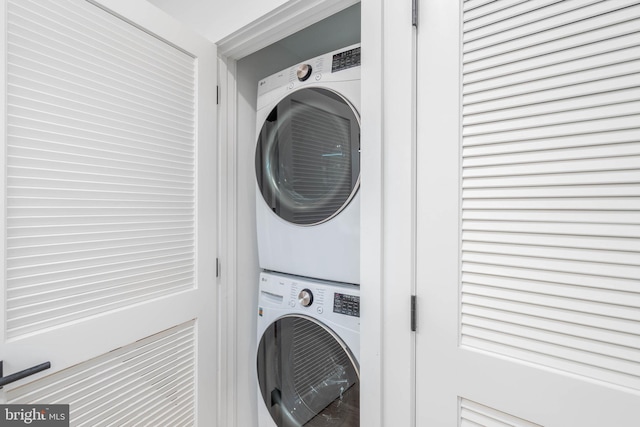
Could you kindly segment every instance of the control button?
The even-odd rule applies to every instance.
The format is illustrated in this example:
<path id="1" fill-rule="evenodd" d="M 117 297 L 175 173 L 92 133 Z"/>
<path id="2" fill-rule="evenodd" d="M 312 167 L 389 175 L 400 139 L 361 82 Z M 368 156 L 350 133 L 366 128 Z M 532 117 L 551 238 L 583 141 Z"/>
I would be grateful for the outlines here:
<path id="1" fill-rule="evenodd" d="M 322 74 L 321 73 L 317 73 L 315 76 L 315 80 L 318 81 L 320 81 L 322 77 Z"/>
<path id="2" fill-rule="evenodd" d="M 317 308 L 317 312 L 318 314 L 322 314 L 323 312 L 323 308 L 322 306 L 318 306 Z"/>
<path id="3" fill-rule="evenodd" d="M 294 87 L 294 83 L 292 82 L 288 85 L 288 89 L 293 89 Z"/>
<path id="4" fill-rule="evenodd" d="M 312 72 L 312 68 L 311 65 L 307 64 L 301 64 L 297 69 L 296 73 L 299 81 L 306 81 L 310 76 Z"/>
<path id="5" fill-rule="evenodd" d="M 303 289 L 298 295 L 298 301 L 301 305 L 305 307 L 309 307 L 313 302 L 313 296 L 312 292 L 308 289 Z"/>
<path id="6" fill-rule="evenodd" d="M 291 300 L 289 303 L 289 304 L 291 307 L 295 307 L 296 303 L 294 300 Z"/>
<path id="7" fill-rule="evenodd" d="M 333 308 L 333 312 L 350 316 L 359 317 L 360 313 L 360 301 L 359 297 L 351 295 L 335 293 L 334 295 Z"/>

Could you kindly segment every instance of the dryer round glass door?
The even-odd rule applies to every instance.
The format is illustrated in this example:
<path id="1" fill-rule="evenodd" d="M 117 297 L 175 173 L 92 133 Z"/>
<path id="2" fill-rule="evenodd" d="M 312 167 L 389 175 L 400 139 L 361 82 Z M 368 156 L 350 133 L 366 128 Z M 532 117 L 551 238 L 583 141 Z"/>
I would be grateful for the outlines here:
<path id="1" fill-rule="evenodd" d="M 258 137 L 255 160 L 257 182 L 264 200 L 273 212 L 285 220 L 298 225 L 314 225 L 329 220 L 347 206 L 358 189 L 360 170 L 360 125 L 357 113 L 350 103 L 340 95 L 327 89 L 317 88 L 305 88 L 292 93 L 279 102 L 266 119 Z"/>
<path id="2" fill-rule="evenodd" d="M 357 363 L 340 338 L 330 330 L 313 319 L 301 316 L 287 316 L 279 319 L 270 325 L 262 336 L 258 349 L 257 363 L 260 392 L 264 402 L 275 423 L 279 427 L 359 426 L 359 373 Z"/>

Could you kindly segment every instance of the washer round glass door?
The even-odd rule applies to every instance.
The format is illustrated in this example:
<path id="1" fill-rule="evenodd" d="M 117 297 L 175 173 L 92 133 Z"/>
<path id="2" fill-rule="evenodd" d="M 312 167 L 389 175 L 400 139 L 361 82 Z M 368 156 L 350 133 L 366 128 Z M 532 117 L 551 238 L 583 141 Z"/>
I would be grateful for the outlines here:
<path id="1" fill-rule="evenodd" d="M 270 325 L 262 336 L 258 349 L 257 365 L 260 394 L 277 427 L 307 427 L 336 426 L 348 427 L 359 426 L 359 373 L 357 363 L 345 345 L 336 334 L 311 318 L 293 315 L 280 318 Z"/>
<path id="2" fill-rule="evenodd" d="M 285 220 L 298 225 L 314 225 L 329 220 L 347 206 L 357 191 L 359 185 L 360 163 L 360 127 L 357 113 L 348 101 L 333 91 L 321 88 L 305 88 L 292 93 L 279 102 L 266 118 L 258 137 L 255 160 L 257 182 L 263 197 L 270 209 Z"/>

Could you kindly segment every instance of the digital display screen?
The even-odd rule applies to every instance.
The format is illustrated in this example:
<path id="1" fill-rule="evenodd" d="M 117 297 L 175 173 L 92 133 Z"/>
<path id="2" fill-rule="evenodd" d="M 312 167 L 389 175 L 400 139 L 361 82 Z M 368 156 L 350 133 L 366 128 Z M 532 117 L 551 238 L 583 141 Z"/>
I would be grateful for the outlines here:
<path id="1" fill-rule="evenodd" d="M 341 52 L 333 55 L 332 66 L 332 73 L 357 66 L 361 65 L 360 52 L 360 47 L 358 47 L 353 49 Z"/>
<path id="2" fill-rule="evenodd" d="M 360 297 L 346 294 L 335 293 L 334 298 L 333 312 L 348 315 L 356 317 L 359 317 L 359 307 Z"/>

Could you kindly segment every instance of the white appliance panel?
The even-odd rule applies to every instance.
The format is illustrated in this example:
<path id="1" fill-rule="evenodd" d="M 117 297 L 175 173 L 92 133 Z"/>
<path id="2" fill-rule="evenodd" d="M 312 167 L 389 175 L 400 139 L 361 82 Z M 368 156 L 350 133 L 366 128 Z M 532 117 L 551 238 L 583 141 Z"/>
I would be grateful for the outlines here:
<path id="1" fill-rule="evenodd" d="M 258 418 L 259 427 L 273 427 L 307 425 L 320 427 L 333 425 L 339 420 L 338 425 L 359 425 L 359 286 L 328 283 L 289 275 L 262 273 L 260 277 L 259 292 L 257 340 Z"/>
<path id="2" fill-rule="evenodd" d="M 360 86 L 359 45 L 353 45 L 301 63 L 261 80 L 258 85 L 256 171 L 256 219 L 260 267 L 266 270 L 346 283 L 359 284 L 360 234 L 359 162 L 360 152 L 359 114 Z M 300 82 L 297 72 L 304 66 L 309 66 L 308 79 Z"/>

